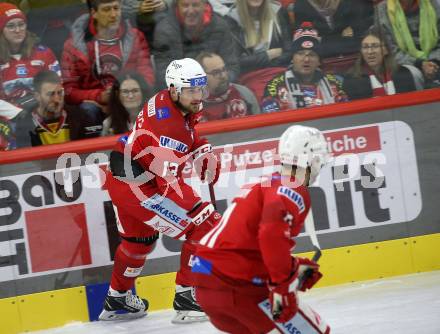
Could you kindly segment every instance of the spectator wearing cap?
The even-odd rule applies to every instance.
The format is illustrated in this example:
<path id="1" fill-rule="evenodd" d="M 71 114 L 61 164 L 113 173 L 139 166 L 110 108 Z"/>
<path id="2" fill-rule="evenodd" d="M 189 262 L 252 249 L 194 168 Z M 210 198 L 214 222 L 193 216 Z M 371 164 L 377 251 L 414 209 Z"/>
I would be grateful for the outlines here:
<path id="1" fill-rule="evenodd" d="M 292 31 L 287 12 L 277 1 L 267 0 L 236 0 L 235 5 L 225 17 L 230 24 L 232 34 L 239 54 L 241 74 L 256 70 L 264 67 L 287 66 L 290 60 L 290 48 Z"/>
<path id="2" fill-rule="evenodd" d="M 342 89 L 342 79 L 334 75 L 325 74 L 319 69 L 321 48 L 318 33 L 309 23 L 305 23 L 302 27 L 295 32 L 292 48 L 293 52 L 291 64 L 287 69 L 280 73 L 275 75 L 265 84 L 261 106 L 262 112 L 270 112 L 288 109 L 297 109 L 330 104 L 347 100 L 346 95 Z"/>
<path id="3" fill-rule="evenodd" d="M 383 31 L 386 39 L 390 46 L 390 50 L 399 65 L 413 65 L 419 68 L 425 77 L 425 88 L 440 87 L 440 40 L 439 36 L 440 28 L 440 0 L 387 0 L 378 4 L 376 8 L 376 23 Z"/>
<path id="4" fill-rule="evenodd" d="M 2 2 L 0 8 L 0 97 L 10 103 L 22 109 L 30 110 L 35 104 L 35 100 L 33 94 L 33 78 L 40 70 L 49 70 L 54 71 L 61 76 L 59 63 L 52 51 L 48 48 L 38 43 L 38 39 L 35 34 L 27 30 L 27 21 L 26 17 L 22 11 L 12 4 Z"/>
<path id="5" fill-rule="evenodd" d="M 203 106 L 202 121 L 207 121 L 243 117 L 249 115 L 258 114 L 261 112 L 255 96 L 247 87 L 230 82 L 227 68 L 221 56 L 214 53 L 207 52 L 203 52 L 195 59 L 201 64 L 207 75 L 208 83 L 209 97 L 203 101 Z"/>
<path id="6" fill-rule="evenodd" d="M 86 137 L 100 136 L 102 129 L 102 123 L 108 109 L 111 89 L 116 76 L 122 71 L 130 70 L 135 71 L 142 75 L 149 85 L 154 86 L 154 75 L 150 59 L 149 47 L 142 33 L 131 26 L 128 20 L 123 21 L 121 17 L 121 0 L 88 0 L 89 14 L 82 15 L 73 24 L 71 36 L 65 43 L 62 58 L 62 71 L 64 82 L 66 104 L 78 105 L 84 115 L 84 125 Z"/>
<path id="7" fill-rule="evenodd" d="M 164 82 L 166 66 L 173 60 L 187 57 L 195 58 L 203 51 L 207 51 L 216 53 L 222 57 L 228 69 L 231 81 L 235 81 L 240 72 L 236 49 L 232 39 L 229 26 L 223 18 L 213 11 L 212 7 L 207 0 L 174 0 L 166 17 L 157 23 L 154 33 L 154 47 L 156 70 L 156 77 L 161 80 L 158 84 L 158 88 L 166 87 Z"/>

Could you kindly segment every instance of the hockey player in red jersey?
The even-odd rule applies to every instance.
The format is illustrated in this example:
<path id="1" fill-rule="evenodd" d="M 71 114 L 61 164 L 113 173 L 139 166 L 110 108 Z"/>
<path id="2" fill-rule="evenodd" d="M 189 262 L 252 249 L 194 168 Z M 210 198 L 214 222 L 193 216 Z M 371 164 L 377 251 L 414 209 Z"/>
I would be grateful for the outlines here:
<path id="1" fill-rule="evenodd" d="M 159 92 L 146 103 L 138 116 L 132 131 L 126 136 L 120 138 L 115 149 L 111 152 L 109 170 L 107 174 L 106 185 L 113 203 L 121 242 L 116 251 L 110 287 L 99 319 L 104 320 L 133 318 L 144 316 L 149 303 L 130 292 L 136 278 L 141 272 L 148 254 L 161 233 L 173 238 L 186 237 L 181 250 L 180 269 L 177 273 L 174 307 L 177 312 L 172 322 L 176 323 L 208 320 L 194 298 L 193 283 L 193 275 L 189 266 L 190 259 L 195 250 L 195 244 L 222 218 L 210 202 L 204 202 L 182 178 L 182 171 L 187 161 L 191 161 L 201 180 L 210 183 L 215 183 L 219 175 L 219 163 L 206 139 L 200 138 L 194 127 L 200 116 L 202 101 L 207 91 L 207 77 L 199 63 L 191 58 L 171 61 L 166 71 L 166 80 L 168 88 Z"/>
<path id="2" fill-rule="evenodd" d="M 297 290 L 304 291 L 311 288 L 321 277 L 318 264 L 309 259 L 291 256 L 291 252 L 295 245 L 294 239 L 300 232 L 310 208 L 310 199 L 307 186 L 315 181 L 321 169 L 328 160 L 327 142 L 319 130 L 308 127 L 295 125 L 290 127 L 284 132 L 279 141 L 279 153 L 281 165 L 281 173 L 276 173 L 262 178 L 260 183 L 244 186 L 242 196 L 235 198 L 232 204 L 224 214 L 220 223 L 203 237 L 198 245 L 192 269 L 196 276 L 196 298 L 214 325 L 222 331 L 233 334 L 262 333 L 315 333 L 328 334 L 330 329 L 315 312 L 298 300 Z M 301 273 L 310 268 L 311 274 L 304 280 L 299 279 Z"/>

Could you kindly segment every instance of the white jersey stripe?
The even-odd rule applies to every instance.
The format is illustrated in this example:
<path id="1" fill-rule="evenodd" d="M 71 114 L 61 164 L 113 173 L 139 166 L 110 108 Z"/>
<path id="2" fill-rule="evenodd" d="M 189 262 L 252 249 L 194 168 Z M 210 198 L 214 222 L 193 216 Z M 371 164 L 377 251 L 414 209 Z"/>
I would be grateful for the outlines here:
<path id="1" fill-rule="evenodd" d="M 224 214 L 222 219 L 219 225 L 220 225 L 218 229 L 212 234 L 212 236 L 207 245 L 207 247 L 212 248 L 213 248 L 216 241 L 218 237 L 224 229 L 225 228 L 234 209 L 236 205 L 236 203 L 233 203 Z"/>

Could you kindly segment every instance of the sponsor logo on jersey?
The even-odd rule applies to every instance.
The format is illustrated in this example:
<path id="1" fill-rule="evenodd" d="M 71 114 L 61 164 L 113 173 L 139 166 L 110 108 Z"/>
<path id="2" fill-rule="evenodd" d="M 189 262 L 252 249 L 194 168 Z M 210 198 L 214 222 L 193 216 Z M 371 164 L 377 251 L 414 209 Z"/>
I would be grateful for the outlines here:
<path id="1" fill-rule="evenodd" d="M 169 209 L 159 203 L 155 203 L 147 200 L 140 203 L 142 204 L 140 205 L 147 209 L 154 212 L 159 216 L 166 220 L 175 224 L 176 225 L 183 226 L 183 227 L 187 226 L 187 222 L 181 217 L 177 214 L 173 212 Z"/>
<path id="2" fill-rule="evenodd" d="M 163 147 L 171 149 L 178 152 L 183 153 L 187 152 L 188 148 L 189 147 L 185 144 L 179 141 L 169 137 L 165 136 L 161 136 L 160 139 L 160 146 Z"/>
<path id="3" fill-rule="evenodd" d="M 26 67 L 24 66 L 17 66 L 16 71 L 17 76 L 24 76 L 28 75 L 28 71 Z"/>
<path id="4" fill-rule="evenodd" d="M 156 113 L 155 104 L 155 100 L 156 96 L 155 94 L 148 102 L 147 111 L 149 112 L 147 113 L 148 117 L 151 117 L 155 115 Z"/>
<path id="5" fill-rule="evenodd" d="M 166 235 L 170 237 L 175 237 L 180 231 L 173 228 L 167 223 L 165 224 L 161 224 L 160 221 L 157 221 L 153 224 L 149 226 L 151 226 L 156 230 L 161 233 Z"/>
<path id="6" fill-rule="evenodd" d="M 282 186 L 280 186 L 277 191 L 277 194 L 284 196 L 293 202 L 298 208 L 300 213 L 304 212 L 305 208 L 305 205 L 303 197 L 297 192 L 292 189 L 288 187 Z"/>
<path id="7" fill-rule="evenodd" d="M 170 117 L 170 109 L 167 107 L 163 107 L 165 108 L 160 108 L 156 110 L 156 118 L 159 120 L 166 119 Z"/>

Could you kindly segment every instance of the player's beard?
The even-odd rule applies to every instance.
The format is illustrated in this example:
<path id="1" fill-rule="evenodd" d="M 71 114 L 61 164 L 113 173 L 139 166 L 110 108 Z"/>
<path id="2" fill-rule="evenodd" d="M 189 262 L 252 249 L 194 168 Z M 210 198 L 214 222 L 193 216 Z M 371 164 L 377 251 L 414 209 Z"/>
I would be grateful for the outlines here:
<path id="1" fill-rule="evenodd" d="M 199 108 L 197 111 L 195 111 L 182 105 L 180 101 L 180 99 L 178 99 L 175 103 L 180 110 L 186 115 L 193 114 L 199 112 L 200 108 L 200 103 L 199 106 L 198 104 Z"/>

